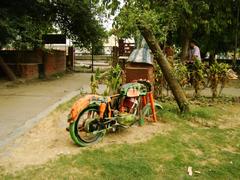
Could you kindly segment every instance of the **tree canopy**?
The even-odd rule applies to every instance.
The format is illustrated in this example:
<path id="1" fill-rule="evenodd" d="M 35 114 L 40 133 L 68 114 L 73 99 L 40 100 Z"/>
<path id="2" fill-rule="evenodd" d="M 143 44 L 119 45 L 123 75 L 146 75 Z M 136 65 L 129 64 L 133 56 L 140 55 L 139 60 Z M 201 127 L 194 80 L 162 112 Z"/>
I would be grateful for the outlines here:
<path id="1" fill-rule="evenodd" d="M 31 48 L 41 46 L 42 34 L 60 31 L 65 34 L 80 46 L 88 46 L 92 43 L 99 43 L 105 35 L 105 32 L 102 26 L 97 19 L 95 2 L 78 0 L 23 0 L 21 1 L 16 0 L 6 1 L 1 2 L 0 13 L 0 48 L 10 44 L 18 48 Z"/>
<path id="2" fill-rule="evenodd" d="M 174 43 L 182 47 L 182 59 L 186 58 L 187 50 L 189 42 L 192 38 L 198 41 L 200 46 L 203 51 L 220 52 L 229 50 L 233 50 L 233 46 L 234 44 L 236 31 L 240 32 L 240 28 L 236 27 L 237 21 L 240 22 L 236 15 L 240 5 L 239 0 L 231 0 L 227 1 L 221 0 L 147 0 L 126 0 L 124 5 L 119 14 L 115 19 L 114 28 L 114 32 L 121 37 L 129 37 L 137 34 L 136 21 L 138 19 L 144 20 L 150 26 L 160 43 L 165 43 L 168 39 L 174 40 Z M 105 0 L 105 5 L 115 10 L 117 9 L 117 5 L 121 1 L 117 0 Z M 238 42 L 240 39 L 238 36 Z"/>
<path id="3" fill-rule="evenodd" d="M 233 48 L 236 38 L 235 34 L 240 32 L 240 28 L 235 25 L 240 21 L 236 17 L 239 10 L 240 0 L 231 0 L 227 1 L 221 0 L 23 0 L 21 1 L 15 0 L 1 2 L 0 13 L 0 48 L 8 44 L 21 48 L 34 47 L 41 45 L 41 40 L 42 34 L 53 32 L 57 30 L 65 34 L 80 46 L 89 46 L 91 43 L 96 44 L 106 35 L 96 15 L 100 12 L 111 12 L 109 13 L 119 12 L 115 19 L 113 32 L 120 37 L 137 37 L 139 33 L 136 24 L 137 19 L 143 20 L 146 24 L 150 25 L 159 42 L 163 44 L 170 40 L 182 47 L 182 60 L 186 56 L 189 40 L 194 39 L 199 42 L 200 47 L 203 52 L 210 51 L 215 53 L 234 49 Z M 123 1 L 124 5 L 120 8 Z M 239 35 L 237 41 L 240 41 Z"/>

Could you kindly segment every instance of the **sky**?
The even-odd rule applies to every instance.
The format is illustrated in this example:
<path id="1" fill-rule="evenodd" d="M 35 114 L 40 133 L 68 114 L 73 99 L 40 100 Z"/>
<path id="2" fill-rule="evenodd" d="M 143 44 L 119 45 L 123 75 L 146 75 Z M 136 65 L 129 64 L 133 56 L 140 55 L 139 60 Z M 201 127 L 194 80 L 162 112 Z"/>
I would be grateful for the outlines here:
<path id="1" fill-rule="evenodd" d="M 108 29 L 108 31 L 111 30 L 114 19 L 120 12 L 121 11 L 117 11 L 115 15 L 113 16 L 108 17 L 110 18 L 105 18 L 103 23 L 104 29 L 105 27 L 107 31 Z M 120 0 L 120 10 L 122 8 L 124 4 L 124 0 Z"/>
<path id="2" fill-rule="evenodd" d="M 111 17 L 105 20 L 104 19 L 103 25 L 104 27 L 107 31 L 111 30 L 114 18 L 114 16 L 111 16 Z"/>

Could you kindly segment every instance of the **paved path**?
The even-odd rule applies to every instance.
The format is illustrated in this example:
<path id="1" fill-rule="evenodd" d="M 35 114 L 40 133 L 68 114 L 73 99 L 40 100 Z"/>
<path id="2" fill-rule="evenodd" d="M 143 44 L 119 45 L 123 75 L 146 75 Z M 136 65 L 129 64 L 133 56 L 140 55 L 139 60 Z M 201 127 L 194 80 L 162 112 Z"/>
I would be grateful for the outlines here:
<path id="1" fill-rule="evenodd" d="M 87 92 L 91 91 L 89 86 L 91 74 L 83 73 L 76 73 L 74 74 L 68 74 L 60 78 L 55 80 L 43 81 L 35 81 L 31 83 L 26 84 L 22 84 L 12 87 L 7 87 L 0 83 L 0 147 L 2 146 L 23 133 L 25 130 L 30 128 L 43 117 L 45 116 L 53 110 L 60 104 L 70 99 L 81 92 L 82 90 Z"/>
<path id="2" fill-rule="evenodd" d="M 235 96 L 240 97 L 240 88 L 229 87 L 225 87 L 223 90 L 221 95 L 230 96 Z M 205 96 L 212 97 L 212 93 L 210 88 L 205 88 L 205 89 L 200 91 L 200 95 Z M 188 90 L 187 92 L 191 94 L 194 94 L 194 90 Z"/>

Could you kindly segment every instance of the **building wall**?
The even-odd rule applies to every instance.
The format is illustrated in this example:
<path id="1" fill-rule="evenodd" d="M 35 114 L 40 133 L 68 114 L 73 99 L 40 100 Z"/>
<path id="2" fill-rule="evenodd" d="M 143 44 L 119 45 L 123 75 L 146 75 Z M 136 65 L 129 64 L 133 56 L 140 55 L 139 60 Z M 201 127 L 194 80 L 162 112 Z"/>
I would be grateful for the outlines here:
<path id="1" fill-rule="evenodd" d="M 34 79 L 39 77 L 39 74 L 43 74 L 46 78 L 57 73 L 61 73 L 65 71 L 66 69 L 66 53 L 67 52 L 58 50 L 46 51 L 41 50 L 31 51 L 21 51 L 14 50 L 10 51 L 0 51 L 0 54 L 6 64 L 12 69 L 16 76 L 26 79 Z M 0 68 L 0 77 L 4 75 L 2 70 Z M 39 68 L 42 66 L 44 68 Z"/>
<path id="2" fill-rule="evenodd" d="M 21 78 L 28 79 L 35 79 L 39 77 L 38 64 L 30 63 L 26 64 L 17 64 L 19 65 L 14 64 L 10 64 L 9 66 L 13 71 L 15 75 Z"/>
<path id="3" fill-rule="evenodd" d="M 44 61 L 43 59 L 44 70 L 45 76 L 48 77 L 57 73 L 60 73 L 65 72 L 66 68 L 66 55 L 65 51 L 60 51 L 54 50 L 53 52 L 47 53 L 44 54 Z"/>

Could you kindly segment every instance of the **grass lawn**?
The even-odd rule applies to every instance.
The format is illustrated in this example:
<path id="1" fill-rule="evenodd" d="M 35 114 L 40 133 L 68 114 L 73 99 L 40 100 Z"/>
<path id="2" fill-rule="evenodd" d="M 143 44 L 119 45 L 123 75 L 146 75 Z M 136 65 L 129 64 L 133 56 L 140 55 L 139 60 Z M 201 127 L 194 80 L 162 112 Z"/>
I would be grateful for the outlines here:
<path id="1" fill-rule="evenodd" d="M 49 162 L 40 166 L 29 167 L 25 169 L 11 174 L 5 173 L 3 168 L 0 172 L 0 179 L 85 179 L 179 179 L 240 179 L 240 117 L 239 119 L 240 108 L 240 104 L 214 104 L 214 106 L 200 105 L 192 105 L 190 113 L 183 115 L 178 114 L 175 105 L 168 102 L 163 104 L 164 109 L 161 113 L 162 121 L 171 125 L 173 129 L 165 134 L 158 134 L 148 141 L 136 144 L 113 145 L 100 148 L 87 149 L 76 155 L 67 155 L 61 156 L 57 159 Z M 189 176 L 187 172 L 188 167 L 192 167 L 193 175 Z"/>

